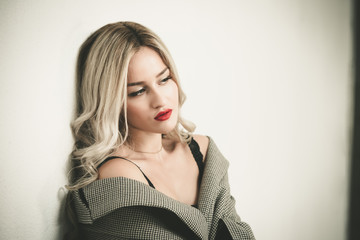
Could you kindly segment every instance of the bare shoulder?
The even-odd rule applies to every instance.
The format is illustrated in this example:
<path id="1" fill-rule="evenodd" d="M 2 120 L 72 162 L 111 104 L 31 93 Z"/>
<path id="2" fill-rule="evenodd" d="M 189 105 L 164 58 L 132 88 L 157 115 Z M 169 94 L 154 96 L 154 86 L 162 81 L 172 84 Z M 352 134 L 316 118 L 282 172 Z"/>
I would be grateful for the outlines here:
<path id="1" fill-rule="evenodd" d="M 142 182 L 146 184 L 148 184 L 142 173 L 138 167 L 133 163 L 127 160 L 120 158 L 117 158 L 110 160 L 102 165 L 98 170 L 99 174 L 99 179 L 102 179 L 116 177 L 124 177 L 128 178 Z"/>
<path id="2" fill-rule="evenodd" d="M 193 135 L 194 140 L 197 142 L 200 148 L 201 154 L 202 152 L 204 159 L 202 160 L 205 160 L 207 151 L 209 144 L 209 138 L 207 136 L 201 135 L 195 134 L 197 135 Z"/>

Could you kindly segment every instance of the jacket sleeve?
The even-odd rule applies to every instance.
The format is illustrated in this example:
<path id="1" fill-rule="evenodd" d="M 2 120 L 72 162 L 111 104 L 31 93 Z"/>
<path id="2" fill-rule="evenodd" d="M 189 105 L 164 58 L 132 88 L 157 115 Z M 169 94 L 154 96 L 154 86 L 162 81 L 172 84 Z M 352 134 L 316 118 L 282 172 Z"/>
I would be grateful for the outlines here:
<path id="1" fill-rule="evenodd" d="M 220 183 L 221 193 L 217 202 L 218 207 L 223 210 L 219 220 L 217 231 L 215 239 L 229 239 L 250 240 L 254 240 L 255 238 L 252 231 L 250 226 L 246 223 L 242 221 L 236 211 L 235 206 L 235 200 L 230 193 L 230 189 L 227 172 L 222 179 Z"/>

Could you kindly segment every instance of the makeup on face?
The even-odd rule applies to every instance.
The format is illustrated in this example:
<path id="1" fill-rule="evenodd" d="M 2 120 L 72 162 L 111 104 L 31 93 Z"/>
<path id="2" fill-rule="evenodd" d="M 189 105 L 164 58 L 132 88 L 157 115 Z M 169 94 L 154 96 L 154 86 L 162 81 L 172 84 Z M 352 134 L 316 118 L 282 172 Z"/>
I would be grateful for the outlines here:
<path id="1" fill-rule="evenodd" d="M 143 82 L 136 82 L 130 83 L 127 85 L 130 89 L 128 95 L 129 97 L 133 97 L 140 96 L 146 92 L 150 87 L 146 84 L 149 84 L 150 83 Z M 169 80 L 173 80 L 172 79 L 170 72 L 169 72 L 167 76 L 167 77 L 157 80 L 157 84 L 160 85 L 165 85 Z M 164 72 L 169 69 L 167 68 L 159 74 L 160 76 L 165 74 L 164 73 Z M 131 90 L 132 89 L 134 90 Z"/>
<path id="2" fill-rule="evenodd" d="M 162 111 L 157 114 L 154 119 L 158 121 L 164 121 L 168 120 L 171 116 L 172 112 L 172 109 L 169 109 Z"/>
<path id="3" fill-rule="evenodd" d="M 149 84 L 144 81 L 139 81 L 141 82 L 136 82 L 128 83 L 127 86 L 134 89 L 134 87 L 138 86 L 137 87 L 136 91 L 130 91 L 128 94 L 129 97 L 134 97 L 139 96 L 143 94 L 148 90 L 149 86 L 146 85 Z M 168 68 L 167 67 L 161 71 L 156 77 L 158 78 L 167 73 L 167 75 L 168 76 L 157 81 L 157 82 L 159 85 L 163 85 L 167 83 L 170 80 L 172 80 L 171 74 L 170 73 Z"/>
<path id="4" fill-rule="evenodd" d="M 175 128 L 178 120 L 178 88 L 176 82 L 173 78 L 170 68 L 165 65 L 158 53 L 151 49 L 144 47 L 139 50 L 133 57 L 129 64 L 128 72 L 127 93 L 127 121 L 131 130 L 136 130 L 138 134 L 141 132 L 166 134 Z"/>

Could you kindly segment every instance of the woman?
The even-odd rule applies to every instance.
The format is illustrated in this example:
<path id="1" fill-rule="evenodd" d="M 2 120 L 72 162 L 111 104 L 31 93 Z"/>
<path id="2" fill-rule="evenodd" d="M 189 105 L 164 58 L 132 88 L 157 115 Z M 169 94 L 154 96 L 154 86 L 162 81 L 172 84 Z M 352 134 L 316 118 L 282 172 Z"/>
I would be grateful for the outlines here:
<path id="1" fill-rule="evenodd" d="M 229 192 L 227 173 L 228 163 L 218 150 L 212 139 L 199 135 L 193 135 L 194 125 L 182 118 L 179 111 L 185 99 L 174 64 L 168 51 L 158 36 L 140 24 L 129 22 L 119 22 L 102 27 L 90 36 L 81 47 L 78 59 L 77 72 L 77 104 L 76 117 L 72 124 L 75 143 L 71 161 L 72 167 L 69 189 L 69 206 L 73 213 L 82 239 L 254 239 L 250 226 L 241 221 L 234 208 L 234 201 Z"/>

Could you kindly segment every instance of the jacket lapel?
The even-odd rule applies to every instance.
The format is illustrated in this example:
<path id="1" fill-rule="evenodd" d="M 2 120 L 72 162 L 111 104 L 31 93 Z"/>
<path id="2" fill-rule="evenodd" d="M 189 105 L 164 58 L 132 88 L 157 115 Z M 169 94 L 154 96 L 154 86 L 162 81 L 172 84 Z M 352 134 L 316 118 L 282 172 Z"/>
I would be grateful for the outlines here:
<path id="1" fill-rule="evenodd" d="M 84 203 L 76 204 L 84 210 L 85 206 L 88 211 L 79 211 L 82 216 L 78 217 L 81 223 L 91 223 L 96 220 L 119 208 L 133 206 L 145 206 L 162 208 L 173 212 L 194 232 L 201 238 L 206 238 L 210 229 L 214 212 L 216 197 L 220 189 L 219 184 L 220 181 L 227 171 L 228 163 L 218 150 L 211 137 L 206 157 L 204 172 L 200 187 L 199 194 L 198 209 L 169 197 L 145 184 L 138 181 L 123 177 L 117 177 L 98 180 L 75 192 L 75 198 Z"/>
<path id="2" fill-rule="evenodd" d="M 83 188 L 84 195 L 88 205 L 92 222 L 119 208 L 132 206 L 144 206 L 162 208 L 171 211 L 177 215 L 183 222 L 187 224 L 189 228 L 201 238 L 208 235 L 208 230 L 205 217 L 198 209 L 173 199 L 162 193 L 141 182 L 123 177 L 117 177 L 113 178 L 98 180 Z"/>
<path id="3" fill-rule="evenodd" d="M 210 137 L 210 140 L 206 156 L 204 172 L 200 188 L 198 205 L 201 211 L 206 219 L 209 231 L 213 222 L 213 218 L 217 197 L 219 193 L 220 189 L 220 182 L 226 173 L 229 165 L 228 161 L 225 159 L 218 149 L 214 142 Z"/>

